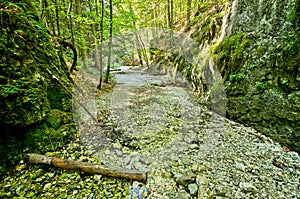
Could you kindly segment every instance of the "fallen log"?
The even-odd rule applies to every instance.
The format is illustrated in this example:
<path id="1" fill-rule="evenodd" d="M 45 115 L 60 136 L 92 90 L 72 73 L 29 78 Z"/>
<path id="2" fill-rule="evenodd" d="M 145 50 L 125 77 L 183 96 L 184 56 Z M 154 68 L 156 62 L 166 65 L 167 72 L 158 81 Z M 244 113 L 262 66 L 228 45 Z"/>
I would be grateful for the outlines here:
<path id="1" fill-rule="evenodd" d="M 82 162 L 73 160 L 63 159 L 53 157 L 49 157 L 44 155 L 30 153 L 25 155 L 25 160 L 33 164 L 44 164 L 51 165 L 55 167 L 67 170 L 80 171 L 92 174 L 98 174 L 111 177 L 128 179 L 131 180 L 139 181 L 145 183 L 146 183 L 147 179 L 147 173 L 134 170 L 123 169 L 119 168 L 111 168 L 86 162 Z"/>

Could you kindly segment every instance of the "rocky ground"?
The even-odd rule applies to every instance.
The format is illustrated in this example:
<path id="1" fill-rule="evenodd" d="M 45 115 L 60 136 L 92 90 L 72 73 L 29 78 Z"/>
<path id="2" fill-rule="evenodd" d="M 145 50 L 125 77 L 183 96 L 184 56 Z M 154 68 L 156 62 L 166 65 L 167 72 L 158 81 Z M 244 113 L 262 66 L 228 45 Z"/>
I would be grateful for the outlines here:
<path id="1" fill-rule="evenodd" d="M 253 129 L 231 121 L 214 114 L 204 107 L 199 106 L 197 100 L 189 90 L 185 82 L 178 81 L 176 84 L 167 77 L 155 74 L 150 75 L 139 71 L 129 71 L 124 74 L 115 74 L 116 85 L 113 92 L 109 92 L 87 100 L 87 106 L 91 113 L 97 112 L 97 118 L 100 122 L 96 125 L 83 114 L 78 120 L 79 137 L 59 152 L 50 152 L 46 155 L 91 162 L 111 166 L 116 166 L 148 172 L 148 180 L 146 184 L 96 175 L 88 175 L 78 172 L 73 172 L 37 165 L 29 165 L 22 161 L 10 175 L 3 179 L 0 185 L 0 198 L 129 198 L 219 198 L 275 198 L 300 198 L 300 158 L 297 153 L 289 151 Z"/>

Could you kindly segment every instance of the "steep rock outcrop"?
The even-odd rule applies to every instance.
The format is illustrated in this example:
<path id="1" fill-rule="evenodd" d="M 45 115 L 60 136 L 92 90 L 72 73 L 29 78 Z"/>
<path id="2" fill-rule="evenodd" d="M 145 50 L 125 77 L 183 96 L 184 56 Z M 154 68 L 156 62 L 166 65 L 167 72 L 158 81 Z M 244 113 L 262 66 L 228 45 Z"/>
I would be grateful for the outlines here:
<path id="1" fill-rule="evenodd" d="M 300 107 L 300 47 L 299 32 L 297 9 L 299 9 L 298 1 L 294 0 L 274 0 L 261 1 L 235 0 L 230 3 L 227 16 L 225 15 L 226 24 L 225 37 L 221 43 L 215 49 L 214 53 L 216 63 L 224 78 L 227 88 L 226 90 L 228 102 L 227 111 L 228 116 L 233 118 L 240 122 L 252 125 L 263 133 L 268 135 L 292 149 L 300 152 L 300 117 L 299 113 Z"/>
<path id="2" fill-rule="evenodd" d="M 59 48 L 52 39 L 43 25 L 33 13 L 28 10 L 24 11 L 21 4 L 9 3 L 0 3 L 0 67 L 0 104 L 1 108 L 0 115 L 0 155 L 4 158 L 3 165 L 6 161 L 12 162 L 19 157 L 18 153 L 23 151 L 32 152 L 44 152 L 50 150 L 54 150 L 61 145 L 63 141 L 69 138 L 75 130 L 72 117 L 72 97 L 70 93 L 73 86 L 68 74 L 68 69 L 62 61 Z"/>
<path id="3" fill-rule="evenodd" d="M 245 0 L 222 0 L 218 1 L 201 1 L 196 12 L 192 14 L 190 25 L 187 29 L 183 23 L 176 28 L 182 31 L 199 43 L 199 51 L 204 60 L 192 66 L 185 64 L 179 69 L 187 75 L 202 98 L 207 99 L 213 88 L 217 87 L 209 78 L 214 77 L 212 66 L 215 64 L 221 74 L 226 88 L 227 107 L 226 116 L 253 127 L 293 150 L 300 151 L 300 106 L 300 27 L 300 8 L 298 0 L 267 0 L 263 1 Z M 179 58 L 174 58 L 172 62 L 178 62 Z M 207 104 L 211 104 L 208 99 Z"/>

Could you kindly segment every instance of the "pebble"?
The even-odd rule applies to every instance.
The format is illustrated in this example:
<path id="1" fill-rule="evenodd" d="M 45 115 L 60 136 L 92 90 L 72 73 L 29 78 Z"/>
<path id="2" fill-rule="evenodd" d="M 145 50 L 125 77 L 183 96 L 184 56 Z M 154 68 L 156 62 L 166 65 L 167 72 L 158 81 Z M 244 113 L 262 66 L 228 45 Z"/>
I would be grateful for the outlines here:
<path id="1" fill-rule="evenodd" d="M 188 186 L 189 192 L 191 196 L 196 196 L 197 192 L 198 192 L 198 188 L 197 184 L 193 183 L 194 184 L 189 184 Z"/>
<path id="2" fill-rule="evenodd" d="M 236 165 L 236 169 L 237 169 L 244 172 L 245 171 L 245 167 L 242 163 L 236 162 L 235 165 Z"/>
<path id="3" fill-rule="evenodd" d="M 190 199 L 190 197 L 191 197 L 189 193 L 184 190 L 180 190 L 178 194 L 176 195 L 178 199 L 180 198 L 181 199 Z"/>

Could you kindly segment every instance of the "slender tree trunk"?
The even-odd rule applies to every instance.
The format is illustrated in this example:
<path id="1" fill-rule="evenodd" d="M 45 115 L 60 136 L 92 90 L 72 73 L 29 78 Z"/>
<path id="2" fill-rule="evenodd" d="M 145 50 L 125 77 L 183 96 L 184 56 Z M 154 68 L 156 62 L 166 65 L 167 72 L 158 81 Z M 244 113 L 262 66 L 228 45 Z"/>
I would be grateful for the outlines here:
<path id="1" fill-rule="evenodd" d="M 84 21 L 83 23 L 82 20 L 76 20 L 77 22 L 75 25 L 76 33 L 75 31 L 75 35 L 80 39 L 77 39 L 76 43 L 78 51 L 80 52 L 80 55 L 83 60 L 83 67 L 86 67 L 86 54 L 87 54 L 86 50 L 84 46 L 86 45 L 86 40 L 84 37 L 83 29 L 82 25 L 84 25 Z M 75 0 L 75 12 L 77 19 L 81 19 L 81 18 L 83 14 L 81 7 L 81 4 L 82 0 Z"/>
<path id="2" fill-rule="evenodd" d="M 190 27 L 190 20 L 191 10 L 191 6 L 192 0 L 187 0 L 187 8 L 186 23 L 187 24 L 186 27 L 188 31 Z"/>
<path id="3" fill-rule="evenodd" d="M 81 13 L 81 0 L 75 0 L 75 9 L 76 15 L 80 15 Z"/>
<path id="4" fill-rule="evenodd" d="M 173 44 L 173 11 L 174 13 L 173 4 L 173 0 L 167 0 L 168 14 L 168 26 L 170 30 L 169 35 L 170 39 L 169 37 L 170 40 L 169 45 L 170 43 L 170 48 L 172 48 Z"/>
<path id="5" fill-rule="evenodd" d="M 173 0 L 170 0 L 170 29 L 173 30 L 174 16 L 174 4 Z"/>
<path id="6" fill-rule="evenodd" d="M 75 40 L 73 26 L 72 12 L 73 4 L 73 0 L 70 0 L 70 4 L 69 6 L 68 13 L 67 15 L 69 16 L 69 20 L 70 28 L 69 26 L 71 33 L 71 35 L 72 43 L 75 47 L 76 46 L 75 44 Z"/>
<path id="7" fill-rule="evenodd" d="M 94 43 L 96 47 L 95 48 L 93 52 L 93 56 L 95 63 L 94 67 L 97 69 L 100 69 L 99 58 L 98 44 L 96 36 L 96 29 L 95 25 L 96 27 L 95 23 L 92 23 L 91 25 L 94 41 L 91 42 Z M 93 12 L 93 10 L 91 2 L 89 1 L 90 12 Z M 94 17 L 92 17 L 93 22 L 94 21 Z M 96 6 L 98 6 L 97 4 L 96 2 Z"/>
<path id="8" fill-rule="evenodd" d="M 55 26 L 53 20 L 50 16 L 50 13 L 48 9 L 49 9 L 49 5 L 47 0 L 42 0 L 42 17 L 45 17 L 46 25 L 46 27 L 52 30 L 52 34 L 55 35 Z"/>
<path id="9" fill-rule="evenodd" d="M 107 70 L 106 74 L 105 83 L 108 83 L 110 71 L 111 62 L 111 58 L 112 44 L 112 39 L 113 23 L 113 7 L 112 0 L 109 0 L 110 14 L 110 28 L 109 32 L 110 36 L 109 41 L 109 50 L 108 55 L 107 66 Z"/>
<path id="10" fill-rule="evenodd" d="M 55 5 L 55 11 L 56 21 L 57 31 L 57 35 L 60 36 L 60 32 L 59 17 L 59 10 L 57 2 L 57 0 L 54 1 Z"/>
<path id="11" fill-rule="evenodd" d="M 100 57 L 99 61 L 100 65 L 100 71 L 99 84 L 97 88 L 100 89 L 101 89 L 102 85 L 103 73 L 103 61 L 102 57 L 103 51 L 102 47 L 103 39 L 103 31 L 104 15 L 104 0 L 101 0 L 101 13 L 100 30 L 100 42 L 99 51 Z M 96 0 L 97 2 L 98 5 L 98 0 Z"/>
<path id="12" fill-rule="evenodd" d="M 142 57 L 140 50 L 137 49 L 137 53 L 139 58 L 140 65 L 143 66 L 143 62 Z M 134 53 L 133 55 L 133 62 L 134 60 Z M 136 36 L 137 36 L 137 35 L 136 34 Z M 138 40 L 137 41 L 138 43 Z"/>
<path id="13" fill-rule="evenodd" d="M 139 32 L 136 27 L 136 31 L 137 39 L 139 43 L 139 45 L 141 48 L 142 53 L 146 62 L 147 68 L 148 68 L 150 67 L 149 60 L 147 55 L 145 46 L 140 34 L 139 33 Z"/>
<path id="14" fill-rule="evenodd" d="M 147 67 L 149 68 L 150 66 L 148 58 L 146 51 L 145 46 L 137 28 L 136 27 L 136 23 L 134 18 L 132 18 L 132 22 L 135 29 L 135 33 L 137 45 L 137 50 L 140 61 L 140 64 L 143 65 L 143 62 L 141 56 L 142 58 L 141 54 L 142 54 L 146 62 Z M 131 13 L 134 13 L 132 9 L 131 3 L 130 5 L 129 3 L 129 8 Z"/>

